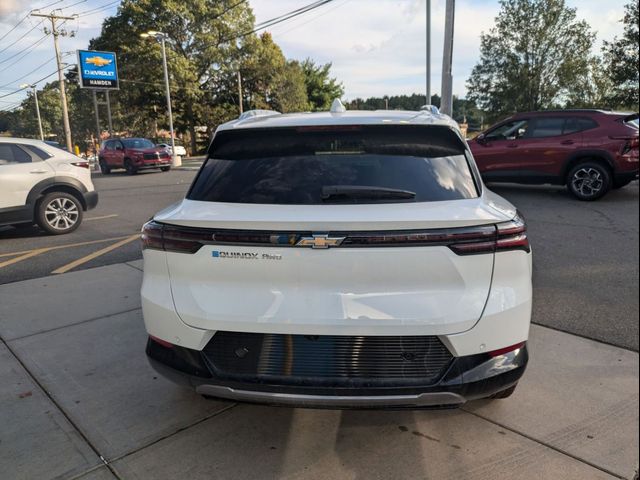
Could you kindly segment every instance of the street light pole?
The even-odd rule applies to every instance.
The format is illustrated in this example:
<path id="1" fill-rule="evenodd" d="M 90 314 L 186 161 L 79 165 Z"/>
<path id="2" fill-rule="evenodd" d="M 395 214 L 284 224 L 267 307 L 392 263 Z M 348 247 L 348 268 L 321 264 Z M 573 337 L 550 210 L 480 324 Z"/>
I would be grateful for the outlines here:
<path id="1" fill-rule="evenodd" d="M 151 37 L 160 41 L 161 45 L 164 75 L 166 94 L 167 110 L 168 112 L 172 154 L 172 166 L 180 166 L 181 164 L 175 152 L 175 141 L 173 124 L 170 89 L 165 43 L 167 36 L 164 32 L 150 31 L 141 35 L 142 38 L 147 38 Z"/>
<path id="2" fill-rule="evenodd" d="M 37 93 L 37 87 L 35 84 L 31 85 L 27 84 L 22 84 L 19 88 L 32 88 L 35 104 L 37 116 L 39 130 L 40 138 L 43 142 L 44 138 L 41 118 Z"/>
<path id="3" fill-rule="evenodd" d="M 431 105 L 431 47 L 430 43 L 431 37 L 431 0 L 426 0 L 426 105 Z"/>

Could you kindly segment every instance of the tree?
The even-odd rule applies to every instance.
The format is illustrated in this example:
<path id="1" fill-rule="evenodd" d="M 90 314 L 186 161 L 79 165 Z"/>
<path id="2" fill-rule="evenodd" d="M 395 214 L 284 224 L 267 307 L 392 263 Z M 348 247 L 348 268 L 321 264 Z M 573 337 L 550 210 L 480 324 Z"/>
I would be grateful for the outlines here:
<path id="1" fill-rule="evenodd" d="M 245 101 L 249 108 L 278 110 L 282 112 L 303 111 L 308 110 L 308 101 L 304 81 L 304 75 L 298 62 L 293 61 L 287 62 L 281 50 L 275 43 L 269 33 L 265 32 L 258 38 L 253 41 L 249 41 L 243 50 L 240 62 L 240 69 L 242 77 Z"/>
<path id="2" fill-rule="evenodd" d="M 613 107 L 629 108 L 638 111 L 639 107 L 639 46 L 640 42 L 639 27 L 639 6 L 637 0 L 631 2 L 625 6 L 625 14 L 622 20 L 624 24 L 624 33 L 622 38 L 616 38 L 611 42 L 604 42 L 603 52 L 605 71 L 612 85 L 611 92 L 609 99 Z"/>
<path id="3" fill-rule="evenodd" d="M 589 75 L 589 66 L 593 59 L 590 49 L 595 36 L 586 21 L 576 20 L 576 8 L 568 8 L 563 0 L 501 0 L 501 9 L 496 19 L 496 25 L 489 32 L 481 34 L 480 45 L 481 57 L 467 82 L 468 98 L 476 102 L 479 107 L 497 116 L 517 111 L 538 110 L 563 105 L 574 91 L 574 85 L 584 82 L 584 78 Z"/>
<path id="4" fill-rule="evenodd" d="M 304 77 L 304 81 L 307 95 L 310 105 L 312 111 L 328 110 L 334 99 L 341 98 L 344 93 L 343 85 L 334 78 L 330 76 L 331 62 L 323 65 L 318 65 L 308 57 L 300 64 Z"/>
<path id="5" fill-rule="evenodd" d="M 404 95 L 377 97 L 372 97 L 365 99 L 358 98 L 346 103 L 347 109 L 366 110 L 379 110 L 387 108 L 391 110 L 403 110 L 418 111 L 425 103 L 425 96 L 422 94 L 414 94 L 410 95 Z M 452 118 L 461 124 L 466 119 L 470 130 L 479 130 L 484 116 L 483 112 L 479 110 L 474 102 L 468 99 L 462 99 L 454 95 L 453 98 L 453 107 Z M 439 107 L 441 103 L 441 99 L 438 94 L 434 94 L 431 98 L 430 104 Z"/>
<path id="6" fill-rule="evenodd" d="M 164 91 L 161 50 L 157 42 L 141 39 L 139 34 L 152 30 L 161 31 L 167 34 L 167 58 L 171 79 L 171 92 L 175 116 L 174 120 L 177 131 L 189 131 L 192 142 L 192 149 L 195 150 L 196 126 L 201 125 L 206 114 L 206 104 L 211 97 L 205 89 L 212 79 L 231 69 L 245 43 L 252 36 L 242 36 L 253 29 L 254 17 L 248 5 L 237 0 L 221 0 L 214 2 L 206 0 L 123 0 L 116 15 L 105 19 L 100 36 L 90 42 L 90 49 L 115 51 L 118 55 L 119 73 L 121 80 L 121 91 L 111 96 L 115 103 L 113 113 L 116 124 L 139 132 L 150 131 L 159 120 L 162 125 L 166 126 Z"/>

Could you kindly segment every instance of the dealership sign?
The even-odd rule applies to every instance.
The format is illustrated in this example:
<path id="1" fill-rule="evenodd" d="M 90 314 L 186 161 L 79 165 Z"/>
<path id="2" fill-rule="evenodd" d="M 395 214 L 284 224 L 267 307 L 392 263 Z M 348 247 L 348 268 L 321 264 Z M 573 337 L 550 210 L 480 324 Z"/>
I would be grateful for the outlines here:
<path id="1" fill-rule="evenodd" d="M 118 81 L 116 54 L 112 52 L 78 50 L 78 59 L 79 81 L 81 88 L 86 88 L 110 90 L 119 88 Z"/>

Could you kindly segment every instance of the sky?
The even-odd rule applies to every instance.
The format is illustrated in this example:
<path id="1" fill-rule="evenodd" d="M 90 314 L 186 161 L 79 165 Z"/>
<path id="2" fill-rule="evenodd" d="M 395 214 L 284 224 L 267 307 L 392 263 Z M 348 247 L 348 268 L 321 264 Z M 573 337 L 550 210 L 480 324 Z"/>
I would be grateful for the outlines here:
<path id="1" fill-rule="evenodd" d="M 303 60 L 308 57 L 319 63 L 332 62 L 332 74 L 344 84 L 346 100 L 361 97 L 421 93 L 426 91 L 426 0 L 335 0 L 330 4 L 268 29 L 287 58 Z M 25 92 L 2 96 L 17 90 L 21 84 L 34 82 L 56 71 L 51 36 L 37 43 L 44 34 L 40 19 L 28 17 L 0 41 L 0 110 L 11 109 L 26 96 Z M 66 23 L 65 28 L 75 36 L 60 37 L 60 47 L 67 63 L 75 63 L 75 50 L 86 48 L 90 39 L 98 35 L 103 19 L 117 12 L 118 0 L 0 0 L 0 39 L 33 9 L 43 8 L 44 13 L 60 7 L 64 15 L 82 14 L 79 19 Z M 465 83 L 479 56 L 480 33 L 489 31 L 499 10 L 498 0 L 457 0 L 456 7 L 453 64 L 453 93 L 461 97 L 466 95 Z M 598 52 L 602 41 L 621 35 L 625 0 L 566 0 L 569 6 L 576 7 L 578 17 L 587 21 L 598 34 L 593 49 Z M 445 0 L 432 0 L 431 65 L 431 93 L 440 93 L 441 79 Z M 249 0 L 258 23 L 308 4 L 312 0 Z M 38 85 L 54 79 L 54 74 Z"/>

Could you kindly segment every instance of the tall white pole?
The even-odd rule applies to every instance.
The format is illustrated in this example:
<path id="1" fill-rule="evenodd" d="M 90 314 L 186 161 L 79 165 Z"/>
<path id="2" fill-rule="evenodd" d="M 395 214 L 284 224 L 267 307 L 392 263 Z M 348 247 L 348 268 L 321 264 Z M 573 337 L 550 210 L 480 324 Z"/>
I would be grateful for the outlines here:
<path id="1" fill-rule="evenodd" d="M 431 104 L 431 37 L 431 0 L 426 0 L 426 106 Z"/>
<path id="2" fill-rule="evenodd" d="M 240 70 L 238 70 L 237 73 L 238 92 L 239 100 L 239 111 L 241 115 L 243 112 L 243 102 L 242 83 L 242 79 Z"/>
<path id="3" fill-rule="evenodd" d="M 32 85 L 33 91 L 36 109 L 38 124 L 39 128 L 40 138 L 42 140 L 44 140 L 43 130 L 40 112 L 38 98 L 37 93 L 37 89 L 36 85 Z"/>
<path id="4" fill-rule="evenodd" d="M 173 123 L 169 80 L 167 62 L 166 56 L 165 39 L 165 34 L 160 34 L 161 45 L 162 49 L 163 65 L 166 94 L 167 108 L 168 112 L 170 133 L 171 138 L 172 158 L 172 166 L 180 166 L 177 156 L 175 152 L 175 143 Z"/>
<path id="5" fill-rule="evenodd" d="M 452 60 L 454 33 L 454 24 L 455 0 L 446 0 L 445 23 L 445 31 L 443 55 L 442 78 L 442 86 L 441 93 L 442 97 L 441 104 L 441 112 L 450 116 L 452 115 L 452 106 L 453 102 L 452 95 Z"/>

